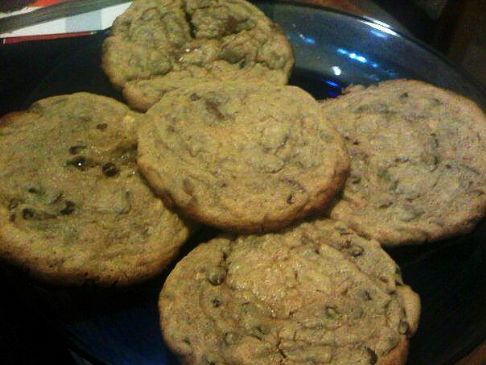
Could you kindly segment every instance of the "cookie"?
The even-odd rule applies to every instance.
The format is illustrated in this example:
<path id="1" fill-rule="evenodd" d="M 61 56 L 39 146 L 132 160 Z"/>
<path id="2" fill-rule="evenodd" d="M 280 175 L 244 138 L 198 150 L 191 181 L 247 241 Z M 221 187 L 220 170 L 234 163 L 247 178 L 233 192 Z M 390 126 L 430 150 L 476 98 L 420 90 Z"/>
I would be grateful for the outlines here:
<path id="1" fill-rule="evenodd" d="M 126 12 L 117 18 L 113 25 L 111 34 L 103 43 L 102 67 L 113 85 L 122 90 L 127 101 L 132 107 L 144 111 L 160 99 L 167 91 L 188 83 L 193 84 L 200 82 L 215 80 L 265 80 L 271 83 L 283 84 L 287 82 L 294 60 L 291 46 L 280 28 L 253 5 L 243 0 L 139 0 L 133 2 Z"/>
<path id="2" fill-rule="evenodd" d="M 469 232 L 484 215 L 486 210 L 486 119 L 482 111 L 470 100 L 442 89 L 417 81 L 396 80 L 384 82 L 376 86 L 350 88 L 346 94 L 335 100 L 325 101 L 321 109 L 344 138 L 351 157 L 351 174 L 346 184 L 342 198 L 331 211 L 331 217 L 344 221 L 360 234 L 389 246 L 430 242 Z"/>
<path id="3" fill-rule="evenodd" d="M 86 93 L 50 97 L 34 103 L 28 110 L 6 115 L 0 121 L 0 258 L 28 270 L 39 279 L 58 284 L 82 284 L 87 282 L 105 286 L 130 284 L 150 277 L 160 272 L 176 254 L 188 235 L 188 228 L 177 215 L 169 211 L 147 186 L 137 171 L 136 162 L 135 114 L 124 105 L 111 99 Z"/>
<path id="4" fill-rule="evenodd" d="M 184 364 L 227 364 L 270 365 L 274 364 L 303 365 L 332 364 L 337 365 L 362 364 L 399 365 L 405 363 L 408 349 L 408 339 L 417 329 L 420 310 L 420 300 L 410 287 L 403 284 L 398 267 L 381 248 L 378 242 L 359 237 L 343 223 L 330 220 L 322 220 L 311 223 L 305 223 L 291 230 L 273 234 L 217 238 L 197 247 L 179 262 L 167 278 L 159 298 L 160 322 L 164 338 L 169 348 L 179 356 Z"/>
<path id="5" fill-rule="evenodd" d="M 322 116 L 319 104 L 306 92 L 294 86 L 264 86 L 241 82 L 199 84 L 193 87 L 179 89 L 168 93 L 142 117 L 139 130 L 139 152 L 138 165 L 150 184 L 169 206 L 176 206 L 181 212 L 197 221 L 226 230 L 246 232 L 260 232 L 278 229 L 315 211 L 323 209 L 342 186 L 348 172 L 349 162 L 341 137 Z"/>

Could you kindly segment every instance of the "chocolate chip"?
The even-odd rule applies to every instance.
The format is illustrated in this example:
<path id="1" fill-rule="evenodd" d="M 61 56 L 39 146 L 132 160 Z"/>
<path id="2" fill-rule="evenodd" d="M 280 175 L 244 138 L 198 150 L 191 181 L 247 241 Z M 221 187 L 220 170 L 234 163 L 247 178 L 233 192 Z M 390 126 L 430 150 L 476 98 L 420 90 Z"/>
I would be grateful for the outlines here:
<path id="1" fill-rule="evenodd" d="M 432 138 L 432 144 L 434 148 L 440 147 L 439 146 L 439 141 L 436 133 L 430 133 L 430 135 Z"/>
<path id="2" fill-rule="evenodd" d="M 91 120 L 91 116 L 87 115 L 79 115 L 78 118 L 79 118 L 78 120 L 82 122 L 87 122 Z"/>
<path id="3" fill-rule="evenodd" d="M 294 201 L 294 196 L 293 194 L 289 194 L 286 201 L 288 205 L 294 204 L 295 200 Z"/>
<path id="4" fill-rule="evenodd" d="M 264 334 L 268 334 L 270 333 L 270 329 L 267 326 L 263 325 L 259 325 L 261 326 L 257 326 L 256 328 L 260 333 Z"/>
<path id="5" fill-rule="evenodd" d="M 195 188 L 193 183 L 188 178 L 184 178 L 186 179 L 183 179 L 183 189 L 185 193 L 192 196 Z"/>
<path id="6" fill-rule="evenodd" d="M 74 145 L 76 146 L 71 146 L 69 149 L 69 153 L 73 155 L 76 155 L 83 149 L 87 147 L 83 145 Z"/>
<path id="7" fill-rule="evenodd" d="M 22 211 L 22 215 L 23 219 L 28 220 L 33 218 L 35 214 L 35 213 L 32 209 L 26 208 L 25 207 Z"/>
<path id="8" fill-rule="evenodd" d="M 69 215 L 73 213 L 75 209 L 75 203 L 71 201 L 67 201 L 65 202 L 65 206 L 60 212 L 60 214 L 65 215 Z"/>
<path id="9" fill-rule="evenodd" d="M 337 309 L 335 307 L 331 306 L 326 306 L 325 309 L 325 313 L 326 317 L 332 319 L 336 319 L 339 317 L 339 313 Z"/>
<path id="10" fill-rule="evenodd" d="M 219 298 L 213 298 L 212 300 L 211 298 L 211 303 L 213 307 L 217 308 L 221 306 L 222 302 Z"/>
<path id="11" fill-rule="evenodd" d="M 380 276 L 379 279 L 380 281 L 386 284 L 388 284 L 389 281 L 388 278 L 384 277 L 385 276 Z"/>
<path id="12" fill-rule="evenodd" d="M 226 334 L 225 332 L 223 339 L 225 344 L 228 345 L 232 345 L 236 343 L 237 341 L 237 336 L 235 333 L 231 332 L 227 332 Z"/>
<path id="13" fill-rule="evenodd" d="M 192 101 L 196 101 L 200 99 L 200 98 L 197 94 L 193 93 L 190 95 L 190 100 Z"/>
<path id="14" fill-rule="evenodd" d="M 442 104 L 441 100 L 437 99 L 438 98 L 434 98 L 432 100 L 432 104 L 435 106 L 443 105 Z"/>
<path id="15" fill-rule="evenodd" d="M 356 184 L 360 183 L 361 179 L 361 177 L 359 175 L 351 174 L 350 179 L 350 181 L 352 184 Z"/>
<path id="16" fill-rule="evenodd" d="M 378 360 L 378 357 L 376 353 L 371 348 L 367 347 L 365 347 L 365 349 L 368 355 L 369 360 L 369 364 L 372 365 L 376 364 Z"/>
<path id="17" fill-rule="evenodd" d="M 230 249 L 226 247 L 224 247 L 224 249 L 223 247 L 221 251 L 222 253 L 223 258 L 225 261 L 228 257 L 230 252 Z"/>
<path id="18" fill-rule="evenodd" d="M 105 176 L 109 177 L 113 177 L 119 174 L 119 170 L 114 163 L 107 163 L 102 166 L 102 171 Z"/>
<path id="19" fill-rule="evenodd" d="M 10 200 L 8 207 L 9 210 L 11 210 L 15 209 L 18 205 L 18 203 L 19 203 L 17 199 L 14 199 Z"/>
<path id="20" fill-rule="evenodd" d="M 67 161 L 66 164 L 67 165 L 73 166 L 82 171 L 84 171 L 88 168 L 92 166 L 92 162 L 90 160 L 83 156 L 80 156 L 73 159 Z"/>
<path id="21" fill-rule="evenodd" d="M 105 123 L 99 123 L 101 124 L 97 124 L 96 127 L 99 130 L 103 130 L 107 129 L 108 125 Z"/>
<path id="22" fill-rule="evenodd" d="M 393 201 L 385 198 L 380 200 L 379 200 L 378 204 L 378 208 L 386 208 L 390 207 L 393 203 Z"/>
<path id="23" fill-rule="evenodd" d="M 224 114 L 220 111 L 218 103 L 214 101 L 208 100 L 205 101 L 206 108 L 209 112 L 215 116 L 218 120 L 224 120 L 225 118 Z"/>
<path id="24" fill-rule="evenodd" d="M 185 18 L 186 22 L 189 26 L 189 29 L 191 38 L 196 38 L 197 36 L 197 29 L 192 20 L 192 16 L 189 12 L 185 12 Z"/>
<path id="25" fill-rule="evenodd" d="M 342 235 L 349 235 L 350 233 L 349 229 L 348 228 L 344 223 L 340 222 L 336 222 L 335 227 L 336 231 L 337 231 Z"/>
<path id="26" fill-rule="evenodd" d="M 247 66 L 247 60 L 245 59 L 243 59 L 239 61 L 238 64 L 239 69 L 241 69 L 245 68 L 246 64 Z"/>
<path id="27" fill-rule="evenodd" d="M 405 334 L 407 333 L 409 329 L 409 325 L 407 321 L 401 320 L 399 324 L 399 333 L 401 334 Z"/>
<path id="28" fill-rule="evenodd" d="M 234 17 L 232 16 L 228 16 L 225 26 L 225 33 L 228 34 L 235 33 L 235 32 L 237 29 L 239 24 L 238 20 Z"/>
<path id="29" fill-rule="evenodd" d="M 372 298 L 370 292 L 366 290 L 360 290 L 358 293 L 359 297 L 364 300 L 366 301 L 370 301 Z"/>
<path id="30" fill-rule="evenodd" d="M 270 329 L 268 326 L 264 325 L 259 325 L 253 328 L 253 335 L 258 338 L 260 339 L 269 334 L 270 333 Z"/>
<path id="31" fill-rule="evenodd" d="M 384 181 L 391 182 L 392 178 L 392 177 L 388 171 L 384 168 L 378 168 L 377 172 L 376 173 L 378 177 L 384 180 Z"/>
<path id="32" fill-rule="evenodd" d="M 245 314 L 250 312 L 251 304 L 250 302 L 243 302 L 245 303 L 241 303 L 240 307 L 239 307 L 242 313 L 246 313 Z"/>
<path id="33" fill-rule="evenodd" d="M 395 162 L 402 163 L 408 162 L 409 161 L 409 157 L 407 156 L 400 156 L 396 158 L 395 157 Z"/>
<path id="34" fill-rule="evenodd" d="M 352 245 L 350 252 L 351 256 L 356 257 L 361 256 L 363 254 L 364 250 L 361 246 L 357 245 Z"/>
<path id="35" fill-rule="evenodd" d="M 407 92 L 405 92 L 400 95 L 400 99 L 405 99 L 409 97 L 409 93 Z"/>
<path id="36" fill-rule="evenodd" d="M 40 191 L 37 189 L 33 187 L 31 188 L 29 188 L 28 191 L 29 193 L 38 194 Z"/>
<path id="37" fill-rule="evenodd" d="M 212 269 L 207 273 L 207 278 L 208 280 L 211 284 L 216 286 L 222 284 L 226 276 L 226 271 L 224 268 L 220 267 L 216 267 Z"/>

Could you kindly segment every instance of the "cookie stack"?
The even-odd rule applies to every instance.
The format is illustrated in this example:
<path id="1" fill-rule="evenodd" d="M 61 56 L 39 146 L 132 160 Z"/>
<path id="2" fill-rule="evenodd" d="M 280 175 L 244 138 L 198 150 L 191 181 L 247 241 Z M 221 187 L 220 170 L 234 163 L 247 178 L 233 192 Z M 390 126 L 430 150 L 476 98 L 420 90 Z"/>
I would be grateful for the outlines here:
<path id="1" fill-rule="evenodd" d="M 120 89 L 132 111 L 121 102 L 85 93 L 48 98 L 33 104 L 29 110 L 2 117 L 0 127 L 0 256 L 46 281 L 63 284 L 128 285 L 159 274 L 176 255 L 195 225 L 216 227 L 221 236 L 198 246 L 178 263 L 163 285 L 159 304 L 162 332 L 167 345 L 187 364 L 405 364 L 409 339 L 417 329 L 421 303 L 417 295 L 402 281 L 399 268 L 381 247 L 431 242 L 470 231 L 486 212 L 486 118 L 478 106 L 462 97 L 418 81 L 390 81 L 366 88 L 353 86 L 337 99 L 318 102 L 302 89 L 286 85 L 294 61 L 290 45 L 278 27 L 252 5 L 242 0 L 138 0 L 114 24 L 111 36 L 105 40 L 102 67 L 116 89 Z"/>

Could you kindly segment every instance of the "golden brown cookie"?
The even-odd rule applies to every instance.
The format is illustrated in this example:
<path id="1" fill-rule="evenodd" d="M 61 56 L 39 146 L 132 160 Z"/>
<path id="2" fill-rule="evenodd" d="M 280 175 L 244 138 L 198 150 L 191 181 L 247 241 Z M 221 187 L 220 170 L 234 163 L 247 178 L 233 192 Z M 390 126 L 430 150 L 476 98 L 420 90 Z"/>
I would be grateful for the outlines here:
<path id="1" fill-rule="evenodd" d="M 188 235 L 188 229 L 178 216 L 166 209 L 161 201 L 155 197 L 137 172 L 136 161 L 135 115 L 124 105 L 112 99 L 85 93 L 46 98 L 35 103 L 27 110 L 6 115 L 0 121 L 0 258 L 29 270 L 34 276 L 47 281 L 62 284 L 81 284 L 89 281 L 101 285 L 125 285 L 151 277 L 160 272 L 176 254 Z"/>
<path id="2" fill-rule="evenodd" d="M 331 211 L 331 217 L 344 221 L 360 234 L 377 240 L 388 246 L 430 242 L 471 231 L 477 222 L 484 216 L 486 209 L 486 121 L 484 113 L 471 101 L 454 93 L 417 81 L 396 80 L 384 82 L 376 86 L 350 88 L 345 96 L 322 103 L 322 111 L 344 138 L 351 157 L 351 175 L 347 181 L 342 198 Z"/>
<path id="3" fill-rule="evenodd" d="M 343 184 L 349 168 L 348 157 L 340 136 L 322 116 L 319 104 L 306 92 L 296 87 L 286 86 L 276 86 L 239 82 L 203 84 L 170 92 L 145 114 L 141 120 L 139 132 L 139 154 L 138 163 L 147 180 L 169 206 L 175 205 L 184 213 L 195 220 L 226 230 L 256 232 L 278 229 L 317 210 L 324 208 Z"/>
<path id="4" fill-rule="evenodd" d="M 278 26 L 270 21 L 261 11 L 247 1 L 241 0 L 139 0 L 133 2 L 126 12 L 116 19 L 113 25 L 111 36 L 104 41 L 102 67 L 114 86 L 122 90 L 127 101 L 132 107 L 144 111 L 156 102 L 168 91 L 188 83 L 192 84 L 213 80 L 265 80 L 272 83 L 283 84 L 287 82 L 294 61 L 291 46 Z"/>
<path id="5" fill-rule="evenodd" d="M 357 235 L 341 222 L 321 220 L 275 234 L 253 235 L 231 238 L 221 237 L 200 245 L 178 263 L 165 282 L 159 301 L 161 327 L 166 343 L 181 359 L 184 364 L 295 365 L 357 365 L 364 364 L 398 365 L 406 363 L 408 340 L 417 330 L 420 308 L 419 298 L 409 287 L 403 284 L 397 265 L 381 248 L 378 242 L 368 240 Z"/>

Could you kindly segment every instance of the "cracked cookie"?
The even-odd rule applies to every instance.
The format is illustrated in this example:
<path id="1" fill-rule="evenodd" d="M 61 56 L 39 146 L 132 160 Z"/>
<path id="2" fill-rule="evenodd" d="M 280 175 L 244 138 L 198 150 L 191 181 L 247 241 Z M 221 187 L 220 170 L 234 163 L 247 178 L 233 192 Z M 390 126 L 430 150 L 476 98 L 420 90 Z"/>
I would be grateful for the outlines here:
<path id="1" fill-rule="evenodd" d="M 325 208 L 337 191 L 341 189 L 349 169 L 349 162 L 342 139 L 321 113 L 319 104 L 303 90 L 292 86 L 264 86 L 241 82 L 218 83 L 214 82 L 171 91 L 142 117 L 139 130 L 139 152 L 138 165 L 150 184 L 169 206 L 175 205 L 180 211 L 197 221 L 226 230 L 250 232 L 260 232 L 278 229 L 313 212 Z"/>
<path id="2" fill-rule="evenodd" d="M 0 258 L 28 270 L 40 279 L 60 284 L 81 284 L 88 282 L 104 285 L 125 285 L 145 279 L 159 273 L 174 256 L 188 235 L 188 228 L 177 215 L 167 210 L 144 182 L 137 171 L 136 162 L 137 149 L 134 128 L 135 114 L 124 105 L 112 99 L 85 93 L 47 98 L 34 103 L 28 110 L 7 115 L 0 119 Z"/>
<path id="3" fill-rule="evenodd" d="M 276 84 L 286 84 L 294 61 L 291 47 L 281 29 L 250 3 L 242 0 L 139 0 L 133 2 L 129 9 L 115 20 L 112 29 L 111 36 L 106 39 L 103 45 L 102 67 L 114 86 L 122 90 L 126 100 L 133 108 L 144 111 L 159 100 L 167 92 L 181 86 L 214 80 L 263 80 Z"/>
<path id="4" fill-rule="evenodd" d="M 486 212 L 486 116 L 473 102 L 451 92 L 417 81 L 396 80 L 384 82 L 376 86 L 350 88 L 346 94 L 337 99 L 323 102 L 321 109 L 344 138 L 351 160 L 351 172 L 342 196 L 330 213 L 332 218 L 344 221 L 360 234 L 390 246 L 434 241 L 455 235 L 470 232 Z"/>
<path id="5" fill-rule="evenodd" d="M 217 238 L 197 247 L 178 263 L 165 282 L 159 298 L 160 324 L 166 343 L 181 359 L 184 364 L 245 365 L 311 365 L 330 364 L 337 365 L 362 364 L 399 365 L 405 363 L 408 350 L 408 340 L 417 330 L 420 310 L 420 300 L 410 287 L 403 284 L 399 268 L 380 246 L 378 242 L 360 237 L 341 222 L 324 219 L 298 226 L 294 229 L 272 234 Z"/>

